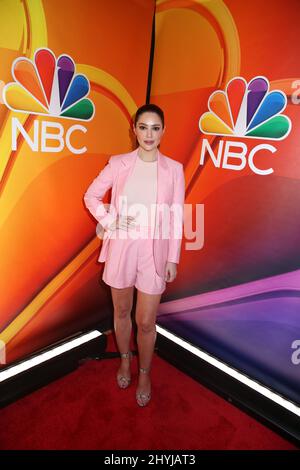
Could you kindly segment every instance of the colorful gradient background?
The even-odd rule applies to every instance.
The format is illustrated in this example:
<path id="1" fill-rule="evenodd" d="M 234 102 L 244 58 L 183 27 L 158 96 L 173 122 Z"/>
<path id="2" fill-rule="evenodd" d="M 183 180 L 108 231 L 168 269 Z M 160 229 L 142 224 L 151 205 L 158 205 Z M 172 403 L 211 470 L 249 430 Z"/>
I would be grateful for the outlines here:
<path id="1" fill-rule="evenodd" d="M 158 323 L 175 333 L 292 400 L 300 404 L 300 366 L 292 363 L 292 343 L 300 338 L 300 250 L 300 167 L 299 163 L 300 123 L 299 105 L 292 103 L 293 81 L 299 79 L 298 38 L 298 20 L 300 5 L 296 0 L 264 2 L 253 0 L 250 4 L 236 0 L 204 2 L 203 1 L 157 1 L 156 12 L 156 35 L 151 98 L 165 110 L 168 128 L 164 142 L 164 151 L 184 164 L 187 186 L 185 203 L 204 204 L 204 247 L 197 251 L 183 249 L 178 277 L 168 288 L 164 303 L 160 306 Z M 292 130 L 286 139 L 278 142 L 259 139 L 231 138 L 201 135 L 198 126 L 200 116 L 208 111 L 207 102 L 212 92 L 218 89 L 224 90 L 229 80 L 236 76 L 243 76 L 248 82 L 257 75 L 266 76 L 270 82 L 270 90 L 279 89 L 287 93 L 288 103 L 284 113 L 292 120 Z M 255 158 L 262 168 L 273 167 L 274 173 L 265 177 L 255 174 L 247 167 L 241 171 L 216 168 L 209 158 L 203 166 L 198 165 L 203 137 L 208 139 L 215 150 L 220 140 L 245 142 L 250 150 L 256 145 L 267 143 L 277 147 L 277 153 L 262 152 Z"/>
<path id="2" fill-rule="evenodd" d="M 156 0 L 101 2 L 90 0 L 83 9 L 81 1 L 31 0 L 22 2 L 6 0 L 0 3 L 0 81 L 11 82 L 11 63 L 20 54 L 31 58 L 38 47 L 49 47 L 57 56 L 62 53 L 70 54 L 77 66 L 77 70 L 86 74 L 91 84 L 90 96 L 96 107 L 96 117 L 87 124 L 88 154 L 73 156 L 66 150 L 60 154 L 39 154 L 31 152 L 21 138 L 18 152 L 10 152 L 10 124 L 13 113 L 0 105 L 1 196 L 0 209 L 1 233 L 1 281 L 0 338 L 7 343 L 7 358 L 10 362 L 101 320 L 111 314 L 110 292 L 101 280 L 103 266 L 97 263 L 100 241 L 95 235 L 95 223 L 83 206 L 83 193 L 111 155 L 134 149 L 134 140 L 129 128 L 130 116 L 145 102 L 149 72 L 152 20 L 155 14 L 155 41 L 150 100 L 164 108 L 167 127 L 161 147 L 162 152 L 183 163 L 186 177 L 186 203 L 204 204 L 204 247 L 197 251 L 188 250 L 184 239 L 177 278 L 164 293 L 159 311 L 158 322 L 295 400 L 300 401 L 299 369 L 291 363 L 291 342 L 300 335 L 299 298 L 300 168 L 299 164 L 300 122 L 298 105 L 292 103 L 293 83 L 299 76 L 298 43 L 298 21 L 300 6 L 297 0 L 252 1 L 250 6 L 238 0 Z M 276 154 L 262 153 L 258 159 L 264 168 L 273 167 L 274 173 L 267 176 L 256 175 L 247 166 L 242 172 L 215 168 L 210 160 L 199 167 L 201 143 L 205 136 L 215 149 L 221 138 L 201 135 L 198 125 L 200 116 L 207 111 L 207 101 L 213 90 L 224 89 L 231 77 L 242 76 L 248 81 L 258 75 L 267 76 L 271 89 L 281 89 L 287 94 L 288 104 L 284 113 L 292 120 L 292 131 L 284 141 L 271 142 L 277 149 Z M 250 150 L 264 140 L 228 138 L 245 142 Z M 22 120 L 29 130 L 37 117 L 24 114 Z"/>
<path id="3" fill-rule="evenodd" d="M 24 0 L 5 0 L 0 2 L 0 79 L 5 83 L 12 81 L 11 66 L 14 59 L 21 56 L 32 58 L 37 48 L 49 47 L 56 56 L 65 53 L 72 57 L 76 65 L 76 71 L 84 73 L 90 81 L 91 91 L 89 96 L 94 103 L 96 110 L 94 119 L 88 123 L 12 112 L 1 103 L 0 108 L 1 195 L 0 208 L 1 243 L 0 248 L 0 332 L 0 339 L 6 342 L 7 363 L 13 361 L 55 341 L 96 323 L 111 314 L 110 293 L 106 285 L 100 281 L 103 266 L 96 262 L 101 242 L 96 236 L 96 222 L 84 206 L 83 195 L 90 183 L 105 165 L 110 155 L 125 152 L 132 148 L 134 143 L 130 131 L 130 118 L 139 106 L 145 102 L 146 97 L 154 2 L 141 0 L 126 2 L 122 0 L 107 1 L 89 0 L 85 5 L 79 0 Z M 74 133 L 74 146 L 88 146 L 88 152 L 82 155 L 72 155 L 66 147 L 59 154 L 32 152 L 22 137 L 19 137 L 18 151 L 11 152 L 11 116 L 18 117 L 30 133 L 35 119 L 59 122 L 68 129 L 71 124 L 82 124 L 88 129 L 86 134 Z"/>

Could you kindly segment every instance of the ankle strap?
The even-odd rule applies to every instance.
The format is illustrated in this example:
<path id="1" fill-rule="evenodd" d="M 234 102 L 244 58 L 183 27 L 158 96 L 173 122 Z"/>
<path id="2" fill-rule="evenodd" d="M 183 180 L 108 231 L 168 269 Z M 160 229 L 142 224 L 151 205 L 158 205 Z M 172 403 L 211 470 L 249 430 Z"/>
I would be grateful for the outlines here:
<path id="1" fill-rule="evenodd" d="M 132 356 L 132 352 L 130 351 L 129 351 L 125 353 L 120 353 L 121 358 L 128 358 Z"/>

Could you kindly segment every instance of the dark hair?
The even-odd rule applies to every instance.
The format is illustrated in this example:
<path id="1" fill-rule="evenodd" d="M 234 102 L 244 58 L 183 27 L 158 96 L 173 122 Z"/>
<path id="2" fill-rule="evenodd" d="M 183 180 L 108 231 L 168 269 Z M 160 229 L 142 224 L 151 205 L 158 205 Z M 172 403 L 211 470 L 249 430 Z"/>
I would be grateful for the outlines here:
<path id="1" fill-rule="evenodd" d="M 134 125 L 136 126 L 139 116 L 145 112 L 153 112 L 157 114 L 160 118 L 162 122 L 162 126 L 164 129 L 164 113 L 160 107 L 154 104 L 145 104 L 138 108 L 138 109 L 136 112 L 134 120 Z"/>

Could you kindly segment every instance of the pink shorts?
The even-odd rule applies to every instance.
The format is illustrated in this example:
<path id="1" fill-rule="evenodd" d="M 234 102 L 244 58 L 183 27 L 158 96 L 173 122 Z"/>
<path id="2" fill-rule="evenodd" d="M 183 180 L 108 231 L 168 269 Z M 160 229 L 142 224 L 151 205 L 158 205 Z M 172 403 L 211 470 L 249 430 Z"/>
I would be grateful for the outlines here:
<path id="1" fill-rule="evenodd" d="M 116 229 L 115 237 L 109 240 L 108 251 L 102 278 L 105 283 L 116 288 L 124 288 L 134 286 L 141 291 L 150 294 L 162 294 L 166 288 L 166 281 L 156 273 L 153 256 L 153 239 L 149 237 L 125 238 L 119 238 L 119 233 L 124 230 L 120 229 Z"/>

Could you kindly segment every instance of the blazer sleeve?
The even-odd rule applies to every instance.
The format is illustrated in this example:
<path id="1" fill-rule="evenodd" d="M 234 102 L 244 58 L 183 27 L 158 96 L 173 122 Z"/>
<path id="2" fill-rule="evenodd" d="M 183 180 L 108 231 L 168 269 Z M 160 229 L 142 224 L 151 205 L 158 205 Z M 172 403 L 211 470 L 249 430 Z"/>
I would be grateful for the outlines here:
<path id="1" fill-rule="evenodd" d="M 108 161 L 106 165 L 100 172 L 88 188 L 84 196 L 84 201 L 85 205 L 90 212 L 99 223 L 107 230 L 110 225 L 115 221 L 116 217 L 106 210 L 103 202 L 103 198 L 108 190 L 112 187 L 114 180 L 112 160 L 113 157 L 111 156 Z"/>
<path id="2" fill-rule="evenodd" d="M 185 191 L 185 179 L 183 167 L 182 163 L 179 163 L 176 168 L 174 186 L 173 199 L 171 207 L 170 216 L 170 220 L 169 245 L 167 261 L 175 263 L 179 263 L 181 248 L 183 232 L 184 211 Z"/>

